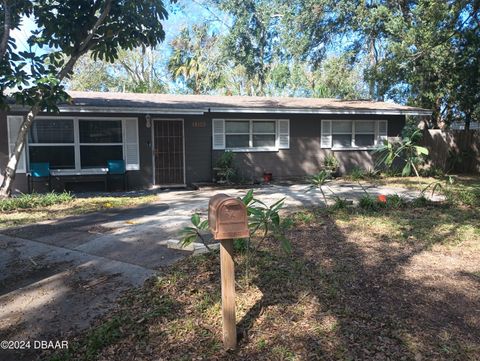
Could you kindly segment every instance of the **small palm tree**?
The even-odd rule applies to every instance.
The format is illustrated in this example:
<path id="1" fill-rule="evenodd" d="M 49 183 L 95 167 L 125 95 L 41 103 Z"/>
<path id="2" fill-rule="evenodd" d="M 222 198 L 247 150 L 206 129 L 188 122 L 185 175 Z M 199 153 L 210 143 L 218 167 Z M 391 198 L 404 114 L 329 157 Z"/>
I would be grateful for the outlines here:
<path id="1" fill-rule="evenodd" d="M 324 187 L 331 179 L 331 173 L 325 170 L 321 170 L 321 171 L 311 177 L 309 181 L 310 181 L 310 185 L 307 191 L 311 191 L 314 190 L 319 189 L 323 197 L 326 207 L 327 205 L 327 201 L 325 193 L 323 189 L 323 185 Z"/>

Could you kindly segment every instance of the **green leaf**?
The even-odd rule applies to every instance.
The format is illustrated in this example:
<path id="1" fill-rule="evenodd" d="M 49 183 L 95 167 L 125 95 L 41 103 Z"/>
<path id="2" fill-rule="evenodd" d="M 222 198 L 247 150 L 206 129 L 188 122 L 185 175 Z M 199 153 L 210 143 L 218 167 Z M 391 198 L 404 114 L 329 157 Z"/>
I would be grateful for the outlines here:
<path id="1" fill-rule="evenodd" d="M 418 155 L 425 154 L 423 155 L 428 155 L 429 153 L 428 149 L 424 147 L 419 146 L 415 146 L 416 151 Z"/>
<path id="2" fill-rule="evenodd" d="M 199 225 L 198 228 L 202 230 L 207 230 L 209 228 L 209 224 L 208 220 L 206 220 L 202 221 Z"/>
<path id="3" fill-rule="evenodd" d="M 192 215 L 191 220 L 192 224 L 196 226 L 198 229 L 198 226 L 200 222 L 200 218 L 199 214 L 196 213 Z"/>
<path id="4" fill-rule="evenodd" d="M 406 164 L 403 169 L 402 172 L 402 176 L 409 176 L 411 173 L 411 165 L 410 163 L 406 163 Z"/>
<path id="5" fill-rule="evenodd" d="M 242 199 L 242 203 L 243 202 L 245 206 L 247 206 L 252 202 L 253 198 L 253 189 L 250 189 L 247 193 Z"/>

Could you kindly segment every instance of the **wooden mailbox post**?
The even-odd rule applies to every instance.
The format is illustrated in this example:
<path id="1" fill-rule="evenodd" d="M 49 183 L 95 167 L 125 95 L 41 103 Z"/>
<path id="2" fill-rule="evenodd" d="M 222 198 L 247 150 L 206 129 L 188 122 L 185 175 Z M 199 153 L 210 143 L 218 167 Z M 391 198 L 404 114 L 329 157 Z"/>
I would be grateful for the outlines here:
<path id="1" fill-rule="evenodd" d="M 233 239 L 240 238 L 249 238 L 249 232 L 246 207 L 241 200 L 229 196 L 225 194 L 218 194 L 210 199 L 208 216 L 210 228 L 212 232 L 214 239 L 220 240 L 221 291 L 222 295 L 223 340 L 225 349 L 232 349 L 236 348 L 237 341 L 235 307 L 235 282 L 233 252 Z"/>

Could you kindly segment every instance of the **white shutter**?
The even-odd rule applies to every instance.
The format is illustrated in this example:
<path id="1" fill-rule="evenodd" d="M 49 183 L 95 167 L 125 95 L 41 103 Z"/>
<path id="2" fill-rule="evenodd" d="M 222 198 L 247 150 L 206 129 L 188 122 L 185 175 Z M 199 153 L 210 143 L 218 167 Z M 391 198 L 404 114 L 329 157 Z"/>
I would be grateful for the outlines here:
<path id="1" fill-rule="evenodd" d="M 212 148 L 217 150 L 221 150 L 225 149 L 225 121 L 222 119 L 213 119 L 212 130 Z"/>
<path id="2" fill-rule="evenodd" d="M 278 120 L 278 148 L 281 149 L 289 149 L 290 142 L 288 141 L 290 140 L 289 131 L 290 127 L 289 126 L 289 120 L 287 119 L 281 119 L 283 120 Z"/>
<path id="3" fill-rule="evenodd" d="M 322 120 L 321 123 L 321 148 L 331 148 L 332 146 L 331 124 L 331 120 Z"/>
<path id="4" fill-rule="evenodd" d="M 9 151 L 9 156 L 11 156 L 13 152 L 22 121 L 23 121 L 23 116 L 7 116 L 8 137 Z M 26 144 L 21 153 L 17 168 L 17 173 L 26 173 L 26 160 L 25 156 L 26 152 L 25 153 Z"/>
<path id="5" fill-rule="evenodd" d="M 388 135 L 388 125 L 387 120 L 381 120 L 377 122 L 378 126 L 378 134 L 377 143 L 378 145 L 382 145 L 388 138 L 387 133 Z"/>
<path id="6" fill-rule="evenodd" d="M 126 165 L 127 170 L 140 170 L 139 157 L 138 130 L 138 119 L 124 119 L 124 137 L 123 135 L 124 142 L 124 157 Z"/>

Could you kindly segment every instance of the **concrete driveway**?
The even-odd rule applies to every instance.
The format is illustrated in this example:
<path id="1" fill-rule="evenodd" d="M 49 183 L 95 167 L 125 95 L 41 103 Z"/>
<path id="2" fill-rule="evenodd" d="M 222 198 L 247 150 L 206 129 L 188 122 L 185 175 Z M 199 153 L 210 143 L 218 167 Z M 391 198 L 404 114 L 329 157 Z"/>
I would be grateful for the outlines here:
<path id="1" fill-rule="evenodd" d="M 196 191 L 183 190 L 159 192 L 157 203 L 131 209 L 115 210 L 78 216 L 0 231 L 0 318 L 0 340 L 66 340 L 72 330 L 86 328 L 92 320 L 110 308 L 121 292 L 133 286 L 140 286 L 148 278 L 156 274 L 157 270 L 191 254 L 184 251 L 173 250 L 166 247 L 167 240 L 178 237 L 178 231 L 187 224 L 192 213 L 197 212 L 206 215 L 209 198 L 218 193 L 225 193 L 235 197 L 244 195 L 248 189 L 205 189 Z M 306 207 L 323 205 L 323 199 L 319 191 L 307 192 L 307 185 L 269 185 L 255 189 L 255 196 L 269 205 L 285 196 L 286 207 Z M 360 186 L 348 183 L 332 182 L 329 186 L 334 193 L 343 198 L 355 199 L 365 193 Z M 419 195 L 406 190 L 370 186 L 367 191 L 372 195 L 397 193 L 410 198 Z M 31 355 L 16 353 L 2 355 L 1 360 L 14 360 L 31 359 Z M 330 191 L 326 190 L 327 195 L 332 199 Z"/>

